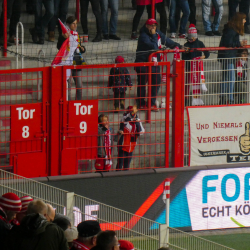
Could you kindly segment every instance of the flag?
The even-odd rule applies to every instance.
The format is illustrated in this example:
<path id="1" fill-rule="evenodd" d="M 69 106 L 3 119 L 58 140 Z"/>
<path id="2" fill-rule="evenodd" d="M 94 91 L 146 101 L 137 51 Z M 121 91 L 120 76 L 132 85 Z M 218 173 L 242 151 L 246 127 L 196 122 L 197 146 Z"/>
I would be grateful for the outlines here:
<path id="1" fill-rule="evenodd" d="M 54 59 L 51 65 L 53 66 L 58 65 L 63 65 L 63 61 L 65 66 L 66 65 L 67 65 L 66 61 L 69 56 L 70 49 L 70 45 L 69 43 L 70 39 L 68 37 L 64 42 Z"/>
<path id="2" fill-rule="evenodd" d="M 65 34 L 69 32 L 69 28 L 68 30 L 66 27 L 58 17 L 59 24 L 60 22 L 61 29 L 63 34 Z"/>

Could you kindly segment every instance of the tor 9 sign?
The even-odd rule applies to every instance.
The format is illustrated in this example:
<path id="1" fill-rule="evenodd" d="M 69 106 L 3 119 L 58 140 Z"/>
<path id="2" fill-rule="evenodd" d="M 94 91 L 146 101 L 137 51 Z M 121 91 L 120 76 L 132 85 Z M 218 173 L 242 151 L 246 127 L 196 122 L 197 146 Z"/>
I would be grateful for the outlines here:
<path id="1" fill-rule="evenodd" d="M 75 136 L 97 136 L 98 132 L 98 100 L 87 100 L 83 101 L 70 101 L 69 104 L 69 123 L 68 121 L 70 132 L 70 136 L 74 135 Z"/>

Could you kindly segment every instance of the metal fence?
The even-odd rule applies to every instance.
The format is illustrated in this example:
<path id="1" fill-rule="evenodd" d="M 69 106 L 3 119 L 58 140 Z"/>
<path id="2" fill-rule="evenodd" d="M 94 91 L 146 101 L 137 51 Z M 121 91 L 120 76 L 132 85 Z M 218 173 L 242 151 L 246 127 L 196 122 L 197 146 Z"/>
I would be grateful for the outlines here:
<path id="1" fill-rule="evenodd" d="M 200 237 L 198 237 L 189 233 L 186 233 L 177 229 L 171 228 L 169 228 L 169 247 L 174 250 L 204 250 L 233 250 L 233 249 L 205 239 Z"/>
<path id="2" fill-rule="evenodd" d="M 242 104 L 250 103 L 250 74 L 250 67 L 248 61 L 248 53 L 247 50 L 241 50 L 243 54 L 243 57 L 219 59 L 207 59 L 203 60 L 203 70 L 198 60 L 185 61 L 185 106 L 214 106 L 219 105 Z M 189 129 L 187 113 L 185 108 L 184 127 L 184 166 L 189 166 Z M 245 56 L 244 53 L 247 53 Z"/>

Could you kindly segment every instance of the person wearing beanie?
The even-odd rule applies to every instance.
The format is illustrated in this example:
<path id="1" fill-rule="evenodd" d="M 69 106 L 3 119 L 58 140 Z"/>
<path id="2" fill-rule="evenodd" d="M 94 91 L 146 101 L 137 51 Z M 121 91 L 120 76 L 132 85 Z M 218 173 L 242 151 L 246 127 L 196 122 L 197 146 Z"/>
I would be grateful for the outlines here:
<path id="1" fill-rule="evenodd" d="M 192 52 L 182 53 L 182 60 L 191 61 L 190 63 L 186 63 L 186 65 L 187 77 L 185 78 L 187 82 L 185 84 L 185 106 L 190 106 L 191 104 L 191 99 L 189 98 L 190 94 L 190 86 L 192 85 L 191 78 L 191 65 L 192 61 L 196 58 L 200 60 L 205 59 L 207 59 L 210 55 L 209 51 L 202 52 L 198 51 L 194 51 Z M 192 24 L 190 24 L 188 32 L 188 36 L 187 41 L 184 45 L 184 46 L 189 48 L 190 50 L 198 48 L 205 48 L 205 46 L 203 42 L 198 39 L 196 27 Z M 197 100 L 192 99 L 196 102 Z M 199 102 L 202 103 L 203 101 Z M 201 54 L 204 53 L 204 55 Z"/>
<path id="2" fill-rule="evenodd" d="M 120 245 L 120 250 L 134 250 L 134 246 L 130 241 L 124 240 L 120 240 L 118 241 Z"/>
<path id="3" fill-rule="evenodd" d="M 127 88 L 127 86 L 130 87 L 130 91 L 132 87 L 132 83 L 130 75 L 128 69 L 125 67 L 112 67 L 110 71 L 109 79 L 108 83 L 108 87 L 112 89 L 114 94 L 114 102 L 115 112 L 119 112 L 119 105 L 120 103 L 120 107 L 123 111 L 125 108 L 125 96 Z M 114 63 L 119 64 L 124 63 L 124 58 L 121 56 L 117 56 Z"/>
<path id="4" fill-rule="evenodd" d="M 96 244 L 97 236 L 101 231 L 100 225 L 97 221 L 91 220 L 87 221 L 84 221 L 79 224 L 78 224 L 77 228 L 78 234 L 78 239 L 73 241 L 73 247 L 70 249 L 73 250 L 87 250 L 92 249 Z"/>
<path id="5" fill-rule="evenodd" d="M 175 47 L 182 48 L 180 44 L 175 42 L 170 39 L 163 33 L 156 28 L 158 24 L 156 20 L 151 18 L 146 21 L 145 25 L 141 28 L 137 46 L 135 63 L 148 62 L 150 54 L 154 51 L 158 51 L 158 50 L 162 49 L 162 45 L 174 49 Z M 148 81 L 148 77 L 151 77 L 152 81 L 151 82 L 151 110 L 156 112 L 160 111 L 159 110 L 156 105 L 156 99 L 158 92 L 160 88 L 161 78 L 161 73 L 160 66 L 151 66 L 152 74 L 148 76 L 148 67 L 140 67 L 134 66 L 137 73 L 137 100 L 138 108 L 143 109 L 147 109 L 148 107 L 146 104 L 146 85 Z M 161 57 L 159 53 L 157 56 L 153 57 L 152 61 L 156 63 L 161 61 Z"/>
<path id="6" fill-rule="evenodd" d="M 20 198 L 15 194 L 13 193 L 6 193 L 0 197 L 0 242 L 4 242 L 5 241 L 8 234 L 12 226 L 10 222 L 14 219 L 16 214 L 21 211 L 22 206 Z"/>
<path id="7" fill-rule="evenodd" d="M 16 214 L 16 219 L 19 224 L 20 224 L 22 220 L 26 215 L 29 203 L 34 200 L 29 196 L 24 196 L 20 198 L 22 206 L 22 208 L 20 212 Z M 17 224 L 16 222 L 15 224 Z"/>

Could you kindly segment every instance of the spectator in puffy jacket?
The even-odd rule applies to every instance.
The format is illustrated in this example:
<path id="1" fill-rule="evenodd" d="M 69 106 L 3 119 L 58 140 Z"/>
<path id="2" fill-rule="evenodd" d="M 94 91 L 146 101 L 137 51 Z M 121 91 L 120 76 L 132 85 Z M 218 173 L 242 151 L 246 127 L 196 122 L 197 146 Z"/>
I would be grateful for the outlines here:
<path id="1" fill-rule="evenodd" d="M 140 22 L 141 17 L 143 14 L 146 5 L 148 15 L 148 19 L 152 18 L 151 17 L 151 6 L 152 0 L 136 0 L 136 12 L 134 17 L 133 20 L 132 32 L 131 37 L 132 40 L 137 40 L 138 38 L 138 34 L 137 32 L 138 26 Z M 160 16 L 160 29 L 162 33 L 166 34 L 167 28 L 167 16 L 165 6 L 165 0 L 155 0 L 155 9 L 156 9 Z"/>
<path id="2" fill-rule="evenodd" d="M 124 111 L 125 105 L 125 96 L 127 88 L 126 86 L 129 86 L 131 90 L 132 85 L 131 78 L 128 69 L 125 67 L 118 67 L 116 68 L 111 68 L 109 78 L 108 87 L 113 89 L 114 95 L 114 106 L 116 111 L 114 112 L 118 112 L 119 108 L 119 104 L 120 102 L 120 106 Z M 124 58 L 121 56 L 117 56 L 115 60 L 115 63 L 124 63 Z"/>
<path id="3" fill-rule="evenodd" d="M 181 48 L 182 46 L 178 43 L 177 43 L 166 37 L 167 36 L 157 29 L 158 24 L 155 19 L 148 19 L 145 25 L 141 28 L 136 53 L 136 58 L 135 62 L 137 63 L 144 62 L 148 62 L 150 54 L 154 51 L 160 50 L 163 44 L 167 47 L 173 48 L 177 47 Z M 146 92 L 146 84 L 148 80 L 148 67 L 135 67 L 137 74 L 137 88 L 138 106 L 141 110 L 147 108 L 145 100 Z M 152 99 L 151 100 L 151 106 L 153 111 L 159 111 L 155 104 L 158 91 L 160 87 L 161 78 L 160 71 L 160 66 L 152 66 L 152 83 L 151 90 L 152 88 L 151 95 Z M 160 54 L 156 54 L 158 55 L 154 57 L 153 56 L 152 61 L 159 62 L 161 61 Z"/>
<path id="4" fill-rule="evenodd" d="M 219 47 L 235 47 L 235 50 L 223 50 L 219 51 L 218 56 L 219 61 L 221 62 L 223 74 L 223 82 L 221 86 L 221 92 L 219 105 L 228 104 L 226 103 L 233 104 L 234 102 L 234 96 L 233 91 L 234 93 L 235 77 L 235 66 L 237 54 L 237 48 L 246 45 L 246 41 L 240 41 L 239 36 L 244 34 L 244 25 L 246 21 L 246 15 L 242 13 L 238 13 L 224 26 L 223 33 L 220 43 Z"/>

